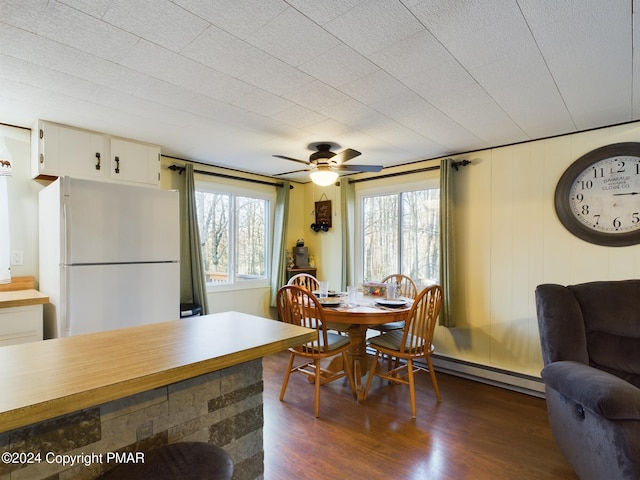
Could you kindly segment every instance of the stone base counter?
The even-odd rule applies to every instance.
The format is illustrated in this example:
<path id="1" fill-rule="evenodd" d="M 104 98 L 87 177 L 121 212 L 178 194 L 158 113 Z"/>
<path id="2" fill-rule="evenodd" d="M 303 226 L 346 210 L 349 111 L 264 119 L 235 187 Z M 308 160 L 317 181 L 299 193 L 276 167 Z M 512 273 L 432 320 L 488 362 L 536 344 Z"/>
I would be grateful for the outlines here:
<path id="1" fill-rule="evenodd" d="M 43 479 L 93 479 L 122 462 L 143 462 L 145 452 L 155 447 L 179 441 L 204 441 L 223 447 L 235 461 L 234 479 L 257 479 L 263 476 L 262 356 L 308 341 L 316 332 L 233 311 L 221 314 L 186 318 L 178 321 L 0 348 L 0 357 L 0 411 L 0 480 Z"/>

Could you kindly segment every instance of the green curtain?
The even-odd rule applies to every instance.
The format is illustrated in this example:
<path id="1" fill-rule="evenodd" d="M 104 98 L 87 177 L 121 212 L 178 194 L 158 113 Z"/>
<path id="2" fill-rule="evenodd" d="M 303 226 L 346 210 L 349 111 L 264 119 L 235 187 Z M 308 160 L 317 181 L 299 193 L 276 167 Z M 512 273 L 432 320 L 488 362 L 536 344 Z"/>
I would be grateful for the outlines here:
<path id="1" fill-rule="evenodd" d="M 456 273 L 455 264 L 454 236 L 453 191 L 453 159 L 443 159 L 440 165 L 440 257 L 441 261 L 440 276 L 440 283 L 443 289 L 443 302 L 439 317 L 439 325 L 450 328 L 456 326 L 456 321 L 454 308 L 455 304 Z"/>
<path id="2" fill-rule="evenodd" d="M 203 315 L 209 313 L 204 266 L 202 255 L 200 235 L 198 225 L 195 193 L 194 170 L 192 164 L 186 163 L 183 175 L 184 179 L 180 189 L 181 195 L 181 297 L 181 303 L 195 303 L 201 306 Z"/>
<path id="3" fill-rule="evenodd" d="M 355 285 L 355 188 L 355 184 L 351 183 L 348 179 L 342 179 L 340 188 L 341 198 L 342 240 L 343 257 L 342 270 L 342 291 L 346 291 L 348 286 Z"/>
<path id="4" fill-rule="evenodd" d="M 271 292 L 270 307 L 276 307 L 276 297 L 278 289 L 286 283 L 286 227 L 288 221 L 290 182 L 283 182 L 282 186 L 277 188 L 275 209 L 274 228 L 273 242 L 271 266 Z"/>

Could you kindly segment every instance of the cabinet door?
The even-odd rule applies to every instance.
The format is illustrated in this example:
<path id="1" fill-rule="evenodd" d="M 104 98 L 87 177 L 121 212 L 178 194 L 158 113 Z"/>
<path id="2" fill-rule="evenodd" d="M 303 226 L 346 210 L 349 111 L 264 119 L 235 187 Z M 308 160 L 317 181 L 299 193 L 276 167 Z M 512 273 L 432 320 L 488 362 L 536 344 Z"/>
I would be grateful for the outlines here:
<path id="1" fill-rule="evenodd" d="M 59 143 L 60 167 L 63 174 L 78 178 L 91 179 L 100 179 L 106 176 L 104 171 L 108 168 L 105 153 L 105 137 L 96 133 L 67 128 L 61 128 L 59 135 Z"/>
<path id="2" fill-rule="evenodd" d="M 111 179 L 131 183 L 139 183 L 157 186 L 159 185 L 160 163 L 160 151 L 159 147 L 118 139 L 111 139 Z"/>
<path id="3" fill-rule="evenodd" d="M 31 133 L 32 157 L 32 177 L 37 178 L 43 176 L 54 176 L 56 177 L 60 175 L 60 159 L 59 150 L 60 126 L 39 121 L 33 127 Z"/>
<path id="4" fill-rule="evenodd" d="M 32 144 L 34 148 L 32 163 L 32 174 L 34 178 L 41 177 L 55 177 L 65 175 L 88 179 L 100 179 L 105 177 L 106 143 L 105 137 L 99 134 L 41 121 L 32 131 Z"/>
<path id="5" fill-rule="evenodd" d="M 38 341 L 43 341 L 43 305 L 34 305 L 21 307 L 0 308 L 0 346 L 10 345 Z"/>

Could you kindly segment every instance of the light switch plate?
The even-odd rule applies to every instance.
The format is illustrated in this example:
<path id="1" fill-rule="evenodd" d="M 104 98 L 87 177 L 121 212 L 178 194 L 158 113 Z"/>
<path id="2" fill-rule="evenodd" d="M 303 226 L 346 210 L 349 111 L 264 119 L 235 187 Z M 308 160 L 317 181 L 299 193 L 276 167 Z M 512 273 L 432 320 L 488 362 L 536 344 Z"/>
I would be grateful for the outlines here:
<path id="1" fill-rule="evenodd" d="M 11 253 L 11 265 L 18 266 L 20 266 L 24 264 L 24 259 L 23 257 L 24 255 L 22 250 L 12 250 Z"/>

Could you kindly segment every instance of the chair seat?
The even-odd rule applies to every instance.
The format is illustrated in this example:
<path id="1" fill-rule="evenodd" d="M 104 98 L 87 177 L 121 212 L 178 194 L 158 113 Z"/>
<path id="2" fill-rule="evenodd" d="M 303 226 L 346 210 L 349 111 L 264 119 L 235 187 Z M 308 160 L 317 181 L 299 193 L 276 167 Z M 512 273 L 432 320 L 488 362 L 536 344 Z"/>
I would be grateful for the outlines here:
<path id="1" fill-rule="evenodd" d="M 386 349 L 399 351 L 401 347 L 403 335 L 403 330 L 393 330 L 378 336 L 373 337 L 369 340 L 369 344 L 373 346 L 378 346 Z M 408 338 L 406 344 L 408 346 L 410 338 Z"/>
<path id="2" fill-rule="evenodd" d="M 324 353 L 330 351 L 337 349 L 345 345 L 350 343 L 349 337 L 337 334 L 331 332 L 327 332 L 327 346 L 324 345 L 322 337 L 319 338 L 320 342 L 320 352 Z M 316 350 L 312 344 L 307 344 L 303 347 L 306 349 L 311 349 Z"/>
<path id="3" fill-rule="evenodd" d="M 101 476 L 98 480 L 230 480 L 233 476 L 234 464 L 230 456 L 220 447 L 205 442 L 180 442 L 167 445 L 151 450 L 145 454 L 144 463 L 122 464 Z"/>
<path id="4" fill-rule="evenodd" d="M 373 325 L 369 326 L 369 329 L 374 330 L 381 332 L 387 332 L 395 330 L 403 330 L 405 323 L 404 321 L 398 321 L 396 322 L 391 322 L 383 324 L 377 325 Z"/>

